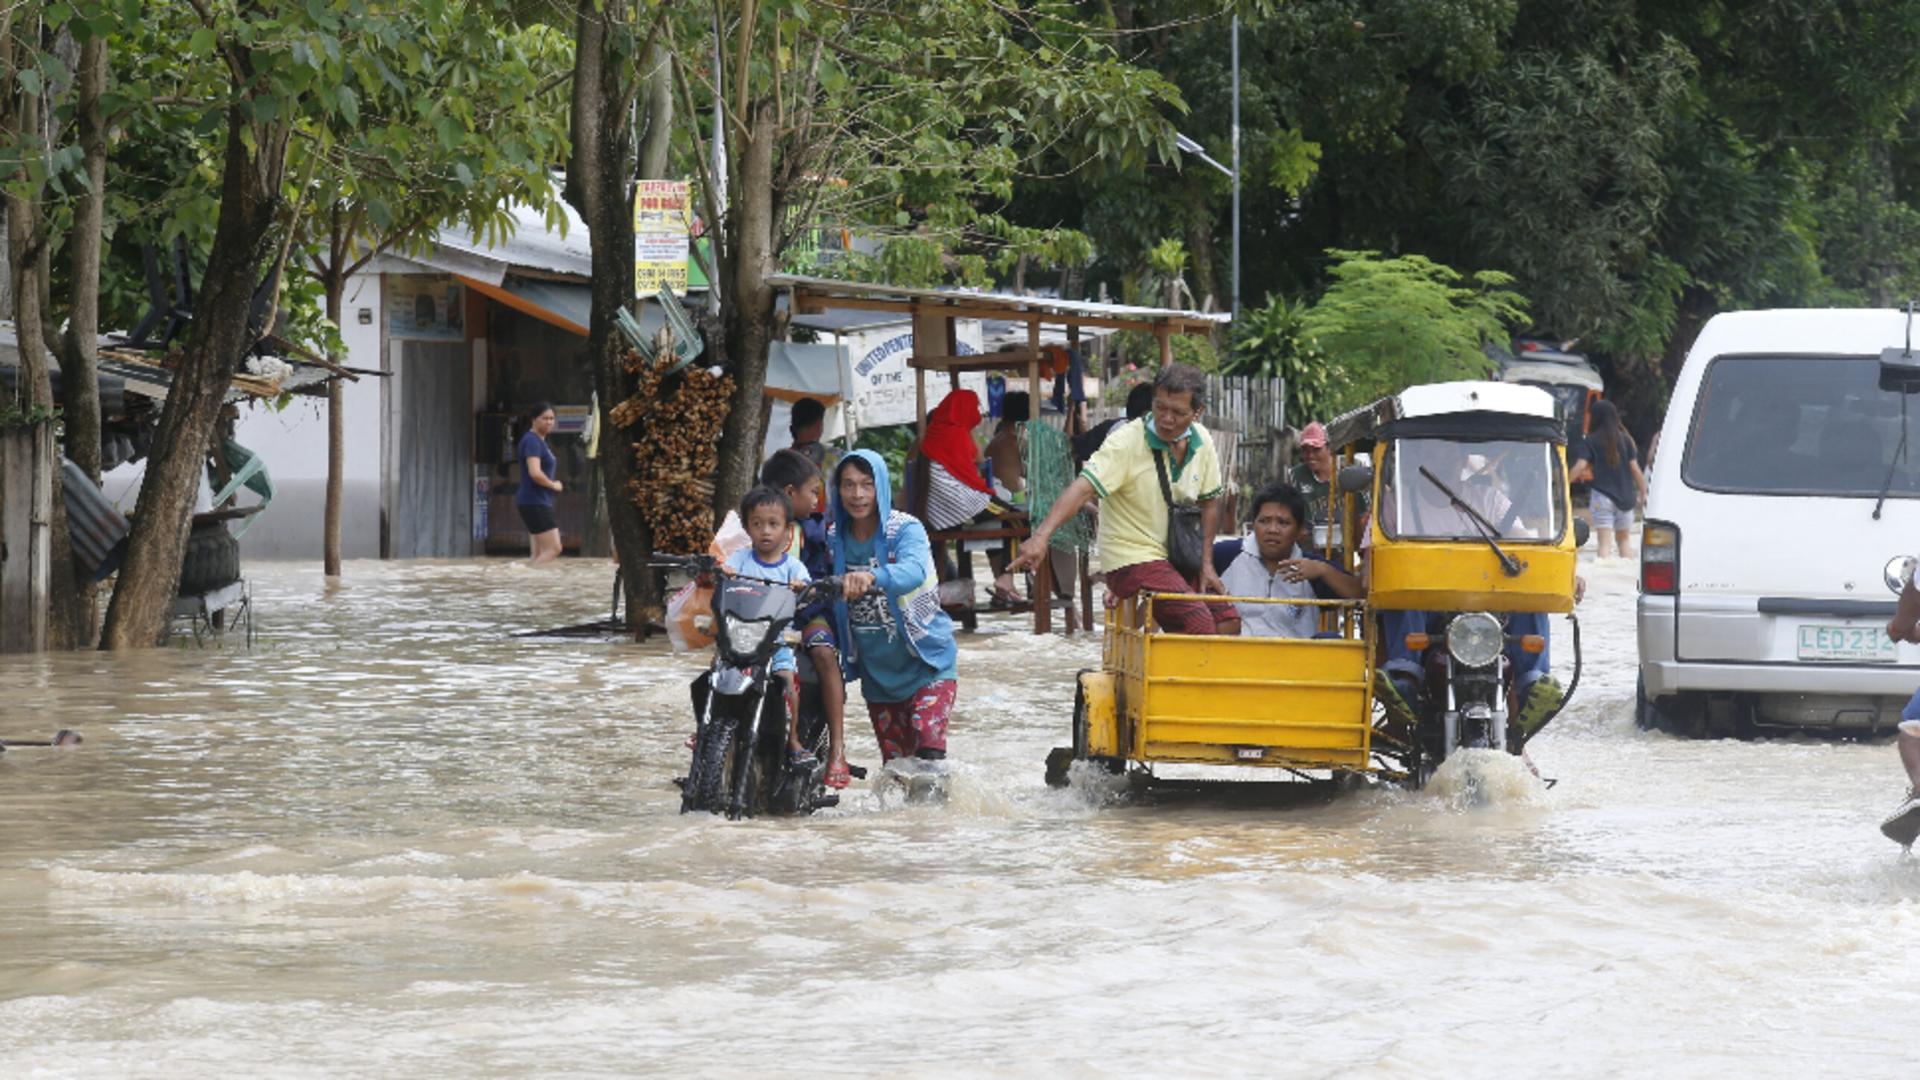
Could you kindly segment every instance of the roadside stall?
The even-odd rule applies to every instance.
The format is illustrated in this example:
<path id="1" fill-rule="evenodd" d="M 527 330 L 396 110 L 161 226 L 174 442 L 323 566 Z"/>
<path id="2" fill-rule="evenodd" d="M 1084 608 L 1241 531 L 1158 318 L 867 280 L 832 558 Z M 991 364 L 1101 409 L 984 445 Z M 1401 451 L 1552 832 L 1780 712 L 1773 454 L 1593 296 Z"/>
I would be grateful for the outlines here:
<path id="1" fill-rule="evenodd" d="M 918 433 L 924 435 L 929 407 L 928 376 L 945 374 L 948 390 L 960 388 L 963 374 L 1002 373 L 1012 380 L 1023 378 L 1035 407 L 1043 398 L 1043 365 L 1049 362 L 1041 336 L 1048 327 L 1073 332 L 1080 328 L 1138 331 L 1157 339 L 1162 364 L 1172 361 L 1172 338 L 1177 334 L 1209 335 L 1229 323 L 1229 315 L 946 289 L 911 288 L 789 275 L 773 275 L 770 284 L 791 291 L 791 311 L 798 315 L 818 315 L 833 311 L 891 312 L 906 316 L 913 330 L 908 368 L 912 373 Z M 1025 347 L 985 354 L 971 353 L 961 347 L 961 323 L 987 320 L 1023 324 L 1028 335 Z M 1033 590 L 1034 633 L 1049 633 L 1053 622 L 1051 561 L 1042 559 Z M 1026 526 L 1009 523 L 996 528 L 929 532 L 932 540 L 1025 539 Z M 1055 534 L 1054 547 L 1070 551 L 1080 566 L 1087 565 L 1087 537 Z M 1081 625 L 1092 626 L 1092 601 L 1083 576 L 1077 598 Z M 1029 501 L 1028 515 L 1043 516 L 1051 505 Z"/>

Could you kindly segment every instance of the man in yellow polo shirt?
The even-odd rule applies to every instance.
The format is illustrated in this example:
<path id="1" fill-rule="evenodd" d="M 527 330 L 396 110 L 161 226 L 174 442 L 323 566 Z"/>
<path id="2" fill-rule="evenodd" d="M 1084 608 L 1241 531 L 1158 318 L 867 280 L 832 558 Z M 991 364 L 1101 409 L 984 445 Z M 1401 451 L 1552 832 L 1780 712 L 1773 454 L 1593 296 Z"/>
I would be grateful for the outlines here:
<path id="1" fill-rule="evenodd" d="M 1115 427 L 1024 544 L 1010 570 L 1034 567 L 1046 553 L 1051 534 L 1092 498 L 1100 500 L 1099 553 L 1109 595 L 1121 599 L 1143 590 L 1175 593 L 1200 591 L 1224 595 L 1226 591 L 1209 560 L 1204 561 L 1199 582 L 1184 580 L 1167 559 L 1168 507 L 1159 483 L 1154 454 L 1158 450 L 1165 460 L 1174 500 L 1196 502 L 1202 509 L 1202 550 L 1210 553 L 1217 527 L 1223 476 L 1213 441 L 1196 419 L 1204 410 L 1205 379 L 1196 369 L 1176 363 L 1163 368 L 1155 380 L 1151 415 Z M 1236 618 L 1232 604 L 1171 601 L 1155 605 L 1162 626 L 1176 633 L 1213 634 L 1219 621 Z"/>

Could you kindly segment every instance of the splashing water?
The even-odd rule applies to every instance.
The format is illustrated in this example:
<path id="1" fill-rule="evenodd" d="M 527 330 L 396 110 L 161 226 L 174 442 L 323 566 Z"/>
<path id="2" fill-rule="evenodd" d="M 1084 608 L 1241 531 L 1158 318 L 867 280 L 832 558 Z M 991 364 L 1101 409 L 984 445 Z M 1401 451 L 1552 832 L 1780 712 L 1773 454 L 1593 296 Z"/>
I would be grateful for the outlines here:
<path id="1" fill-rule="evenodd" d="M 1460 749 L 1447 758 L 1435 772 L 1428 786 L 1429 793 L 1457 807 L 1538 805 L 1546 801 L 1547 788 L 1521 758 L 1503 751 L 1488 749 Z"/>

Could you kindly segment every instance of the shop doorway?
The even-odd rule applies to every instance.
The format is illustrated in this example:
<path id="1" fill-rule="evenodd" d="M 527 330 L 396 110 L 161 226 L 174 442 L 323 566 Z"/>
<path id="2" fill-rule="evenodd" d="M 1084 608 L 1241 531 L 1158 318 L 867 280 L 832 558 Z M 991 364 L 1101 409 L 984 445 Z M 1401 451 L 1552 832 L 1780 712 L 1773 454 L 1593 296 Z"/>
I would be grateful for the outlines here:
<path id="1" fill-rule="evenodd" d="M 396 453 L 390 472 L 391 558 L 465 558 L 473 552 L 472 404 L 473 396 L 470 348 L 465 342 L 406 341 L 399 343 L 398 398 L 393 427 Z"/>

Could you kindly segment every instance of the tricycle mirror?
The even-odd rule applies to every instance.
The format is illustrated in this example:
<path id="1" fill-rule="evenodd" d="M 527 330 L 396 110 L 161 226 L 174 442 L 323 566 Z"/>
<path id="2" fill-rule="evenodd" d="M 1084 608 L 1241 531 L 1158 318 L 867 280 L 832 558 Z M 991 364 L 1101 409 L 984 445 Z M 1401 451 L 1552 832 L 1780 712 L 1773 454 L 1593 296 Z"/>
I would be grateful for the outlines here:
<path id="1" fill-rule="evenodd" d="M 1574 534 L 1577 548 L 1585 546 L 1593 533 L 1589 522 L 1583 519 L 1575 519 L 1574 526 Z"/>
<path id="2" fill-rule="evenodd" d="M 1359 494 L 1367 492 L 1372 488 L 1373 470 L 1370 465 L 1352 464 L 1340 469 L 1337 478 L 1337 484 L 1340 491 L 1345 494 Z"/>

